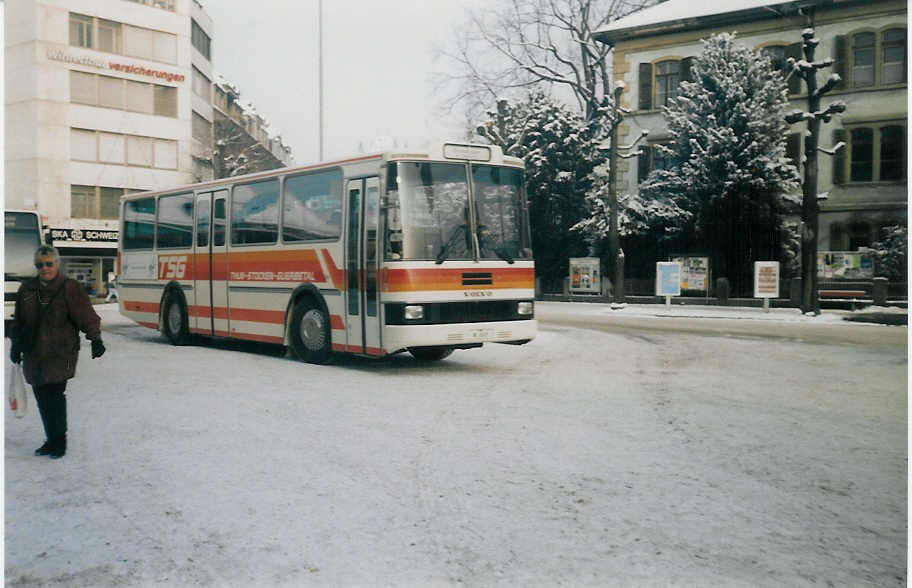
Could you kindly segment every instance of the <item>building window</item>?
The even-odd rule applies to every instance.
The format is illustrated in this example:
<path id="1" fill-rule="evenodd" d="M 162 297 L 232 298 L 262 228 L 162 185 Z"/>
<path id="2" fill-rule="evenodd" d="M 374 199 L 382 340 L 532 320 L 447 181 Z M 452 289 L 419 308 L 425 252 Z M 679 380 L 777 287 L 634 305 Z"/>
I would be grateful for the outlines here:
<path id="1" fill-rule="evenodd" d="M 892 28 L 879 33 L 865 31 L 847 35 L 838 35 L 835 40 L 835 64 L 834 71 L 843 78 L 837 88 L 842 89 L 847 87 L 860 88 L 905 83 L 907 74 L 906 30 L 902 28 Z"/>
<path id="2" fill-rule="evenodd" d="M 176 63 L 177 39 L 175 35 L 159 31 L 124 25 L 124 54 L 128 56 L 174 64 Z"/>
<path id="3" fill-rule="evenodd" d="M 887 182 L 904 181 L 906 177 L 906 126 L 895 124 L 884 124 L 880 126 L 865 126 L 852 128 L 848 130 L 838 129 L 834 131 L 834 144 L 844 140 L 847 144 L 846 149 L 839 151 L 834 161 L 834 184 L 841 184 L 846 178 L 846 171 L 850 182 Z M 841 151 L 847 151 L 844 157 Z"/>
<path id="4" fill-rule="evenodd" d="M 854 87 L 864 87 L 874 85 L 874 63 L 875 37 L 874 33 L 864 32 L 866 33 L 858 33 L 852 36 L 852 78 Z"/>
<path id="5" fill-rule="evenodd" d="M 95 49 L 94 36 L 94 21 L 93 17 L 70 12 L 69 17 L 69 44 L 72 46 Z"/>
<path id="6" fill-rule="evenodd" d="M 676 97 L 678 93 L 679 75 L 680 66 L 678 61 L 666 61 L 656 64 L 655 83 L 656 106 L 667 106 L 669 99 Z"/>
<path id="7" fill-rule="evenodd" d="M 904 128 L 900 126 L 888 126 L 880 129 L 880 143 L 879 180 L 884 181 L 897 181 L 904 179 L 905 161 L 905 135 Z"/>
<path id="8" fill-rule="evenodd" d="M 192 88 L 194 93 L 208 101 L 210 100 L 211 92 L 211 82 L 208 77 L 207 77 L 195 67 L 192 67 Z"/>
<path id="9" fill-rule="evenodd" d="M 125 110 L 175 118 L 177 114 L 177 88 L 87 73 L 70 71 L 70 102 L 121 110 Z"/>
<path id="10" fill-rule="evenodd" d="M 854 129 L 850 132 L 851 142 L 850 182 L 864 182 L 873 180 L 873 130 L 869 128 Z"/>
<path id="11" fill-rule="evenodd" d="M 98 38 L 97 50 L 118 54 L 122 53 L 122 28 L 120 23 L 101 19 L 97 19 L 97 40 Z"/>
<path id="12" fill-rule="evenodd" d="M 194 111 L 192 113 L 192 137 L 208 146 L 212 143 L 212 127 L 211 123 L 198 113 Z"/>
<path id="13" fill-rule="evenodd" d="M 881 82 L 885 84 L 903 83 L 906 78 L 906 31 L 903 29 L 891 29 L 883 33 L 882 40 L 882 57 Z"/>
<path id="14" fill-rule="evenodd" d="M 211 60 L 210 54 L 211 42 L 209 37 L 197 23 L 195 20 L 191 19 L 191 40 L 192 44 L 207 60 Z"/>
<path id="15" fill-rule="evenodd" d="M 91 130 L 73 128 L 71 132 L 71 159 L 76 161 L 144 167 L 153 167 L 159 169 L 177 169 L 177 141 L 173 140 L 102 132 Z"/>
<path id="16" fill-rule="evenodd" d="M 119 219 L 119 199 L 126 191 L 122 188 L 76 185 L 71 185 L 71 217 L 76 218 L 103 219 Z"/>
<path id="17" fill-rule="evenodd" d="M 132 2 L 166 10 L 173 12 L 175 11 L 175 0 L 127 0 Z"/>

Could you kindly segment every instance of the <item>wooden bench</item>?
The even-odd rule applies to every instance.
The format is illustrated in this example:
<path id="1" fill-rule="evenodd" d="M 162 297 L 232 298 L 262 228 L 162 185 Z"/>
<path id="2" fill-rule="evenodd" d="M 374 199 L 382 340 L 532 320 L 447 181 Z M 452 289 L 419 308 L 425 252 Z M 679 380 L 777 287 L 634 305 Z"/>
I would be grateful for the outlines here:
<path id="1" fill-rule="evenodd" d="M 821 302 L 825 299 L 829 301 L 840 302 L 849 302 L 851 310 L 855 310 L 856 303 L 862 303 L 867 302 L 868 295 L 866 291 L 862 290 L 848 290 L 826 289 L 824 290 L 818 290 L 818 295 Z"/>

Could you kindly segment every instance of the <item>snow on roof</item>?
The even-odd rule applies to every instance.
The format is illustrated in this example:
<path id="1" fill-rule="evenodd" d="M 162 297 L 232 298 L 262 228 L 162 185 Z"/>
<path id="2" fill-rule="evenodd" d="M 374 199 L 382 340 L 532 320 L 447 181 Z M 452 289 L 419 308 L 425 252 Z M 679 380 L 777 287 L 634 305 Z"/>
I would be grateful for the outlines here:
<path id="1" fill-rule="evenodd" d="M 680 20 L 698 18 L 784 4 L 791 4 L 795 0 L 721 0 L 717 2 L 694 2 L 694 0 L 667 0 L 667 1 L 637 12 L 613 22 L 596 32 L 596 35 L 616 31 L 656 25 Z"/>

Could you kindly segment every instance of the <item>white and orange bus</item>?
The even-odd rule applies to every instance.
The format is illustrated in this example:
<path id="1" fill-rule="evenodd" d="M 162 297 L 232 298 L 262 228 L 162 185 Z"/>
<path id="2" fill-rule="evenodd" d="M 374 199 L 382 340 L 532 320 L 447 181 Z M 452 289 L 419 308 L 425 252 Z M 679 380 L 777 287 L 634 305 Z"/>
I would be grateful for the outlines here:
<path id="1" fill-rule="evenodd" d="M 301 167 L 287 168 L 213 181 L 170 190 L 126 195 L 122 198 L 118 283 L 121 313 L 143 325 L 161 330 L 173 344 L 184 344 L 194 335 L 243 339 L 285 345 L 304 361 L 323 364 L 339 353 L 380 357 L 408 350 L 418 359 L 438 360 L 457 349 L 477 348 L 488 342 L 522 344 L 534 339 L 538 327 L 534 315 L 534 266 L 521 159 L 505 156 L 497 146 L 444 144 L 430 153 L 383 153 Z"/>

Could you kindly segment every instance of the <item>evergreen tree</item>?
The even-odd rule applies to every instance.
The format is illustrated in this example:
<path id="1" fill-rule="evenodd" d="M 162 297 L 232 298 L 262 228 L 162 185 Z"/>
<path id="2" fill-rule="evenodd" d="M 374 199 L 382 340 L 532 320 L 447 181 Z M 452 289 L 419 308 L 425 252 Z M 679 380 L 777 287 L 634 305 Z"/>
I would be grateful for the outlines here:
<path id="1" fill-rule="evenodd" d="M 798 185 L 798 172 L 786 157 L 785 144 L 788 127 L 783 118 L 787 102 L 787 85 L 779 72 L 775 72 L 768 57 L 736 43 L 734 34 L 721 33 L 704 41 L 704 50 L 692 66 L 692 81 L 681 81 L 679 95 L 663 109 L 672 142 L 662 150 L 676 162 L 668 169 L 653 171 L 640 187 L 645 198 L 673 204 L 686 214 L 677 215 L 681 252 L 710 251 L 714 276 L 730 278 L 734 294 L 743 294 L 751 290 L 753 261 L 781 259 L 782 217 L 797 205 L 798 198 L 786 194 Z"/>

